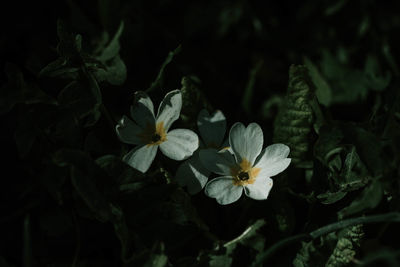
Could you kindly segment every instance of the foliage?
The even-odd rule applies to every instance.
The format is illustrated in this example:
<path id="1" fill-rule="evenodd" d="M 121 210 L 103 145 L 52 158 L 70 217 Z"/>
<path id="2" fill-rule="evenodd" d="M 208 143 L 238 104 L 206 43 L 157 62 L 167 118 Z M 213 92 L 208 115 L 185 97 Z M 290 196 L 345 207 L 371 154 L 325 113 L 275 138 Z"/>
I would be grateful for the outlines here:
<path id="1" fill-rule="evenodd" d="M 183 3 L 172 1 L 118 1 L 103 0 L 92 2 L 64 1 L 10 6 L 0 41 L 1 55 L 0 114 L 2 122 L 3 173 L 0 186 L 1 212 L 0 266 L 345 266 L 398 266 L 400 261 L 398 235 L 400 188 L 400 102 L 397 31 L 400 25 L 396 11 L 400 5 L 393 1 L 383 4 L 377 1 L 319 1 L 263 3 L 244 1 L 187 1 Z M 264 134 L 264 144 L 283 143 L 290 147 L 292 163 L 285 172 L 273 177 L 273 187 L 267 200 L 258 201 L 243 197 L 233 204 L 221 206 L 201 192 L 192 196 L 176 182 L 175 175 L 180 163 L 158 153 L 148 172 L 142 173 L 127 165 L 122 159 L 132 147 L 119 141 L 115 128 L 124 114 L 129 114 L 135 91 L 145 91 L 158 104 L 169 90 L 179 89 L 182 94 L 182 112 L 174 127 L 198 131 L 197 117 L 201 109 L 224 111 L 228 129 L 236 122 L 258 122 Z"/>

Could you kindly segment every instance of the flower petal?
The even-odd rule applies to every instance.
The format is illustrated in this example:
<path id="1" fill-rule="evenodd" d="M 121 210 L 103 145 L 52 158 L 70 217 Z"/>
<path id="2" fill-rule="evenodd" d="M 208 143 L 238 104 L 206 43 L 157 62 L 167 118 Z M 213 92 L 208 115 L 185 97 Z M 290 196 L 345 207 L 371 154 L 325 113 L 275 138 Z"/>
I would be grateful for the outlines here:
<path id="1" fill-rule="evenodd" d="M 188 190 L 189 194 L 195 194 L 201 191 L 204 187 L 208 179 L 210 172 L 201 164 L 198 153 L 195 153 L 194 156 L 189 159 L 181 164 L 178 169 L 176 175 L 177 182 L 182 186 L 186 186 Z"/>
<path id="2" fill-rule="evenodd" d="M 229 139 L 230 145 L 235 155 L 236 159 L 239 164 L 244 159 L 250 162 L 251 165 L 253 165 L 255 160 L 260 153 L 262 149 L 263 141 L 263 133 L 261 127 L 256 123 L 250 123 L 246 129 L 242 123 L 238 122 L 232 126 L 229 135 Z"/>
<path id="3" fill-rule="evenodd" d="M 283 144 L 275 144 L 269 146 L 263 150 L 255 165 L 255 167 L 262 169 L 257 177 L 269 177 L 274 176 L 280 173 L 286 169 L 290 165 L 291 159 L 287 157 L 290 151 L 289 147 Z"/>
<path id="4" fill-rule="evenodd" d="M 123 161 L 125 162 L 132 167 L 144 173 L 148 170 L 156 155 L 158 146 L 154 146 L 142 145 L 143 146 L 138 146 L 136 147 L 123 157 Z"/>
<path id="5" fill-rule="evenodd" d="M 259 158 L 261 159 L 262 156 L 266 157 L 268 160 L 273 161 L 274 161 L 275 158 L 277 160 L 287 158 L 290 152 L 290 148 L 287 145 L 278 143 L 277 144 L 273 144 L 268 146 L 264 149 L 263 153 L 261 153 Z"/>
<path id="6" fill-rule="evenodd" d="M 168 157 L 175 160 L 182 160 L 186 159 L 192 155 L 194 151 L 196 151 L 199 146 L 199 140 L 197 134 L 190 130 L 184 129 L 175 129 L 167 133 L 167 140 L 160 144 L 160 148 L 163 154 Z"/>
<path id="7" fill-rule="evenodd" d="M 220 151 L 220 152 L 214 149 L 203 149 L 205 150 L 200 150 L 200 159 L 203 165 L 209 170 L 217 174 L 222 175 L 231 175 L 231 167 L 236 165 L 235 161 L 231 153 L 227 150 Z"/>
<path id="8" fill-rule="evenodd" d="M 155 121 L 154 110 L 153 104 L 150 98 L 145 92 L 141 91 L 137 91 L 136 93 L 135 91 L 135 99 L 134 103 L 131 107 L 131 115 L 133 120 L 140 126 L 145 129 L 149 127 L 149 125 L 151 126 L 155 125 Z"/>
<path id="9" fill-rule="evenodd" d="M 254 183 L 246 185 L 244 189 L 245 189 L 245 194 L 249 197 L 256 200 L 260 200 L 267 199 L 268 196 L 271 189 L 273 185 L 273 180 L 268 177 L 258 177 Z"/>
<path id="10" fill-rule="evenodd" d="M 232 203 L 238 200 L 241 196 L 243 191 L 243 187 L 234 185 L 232 177 L 226 176 L 218 177 L 212 180 L 206 185 L 205 190 L 205 194 L 210 197 L 216 199 L 219 204 L 224 205 Z"/>
<path id="11" fill-rule="evenodd" d="M 119 138 L 122 142 L 130 144 L 141 144 L 143 143 L 139 137 L 137 136 L 144 130 L 126 116 L 124 115 L 116 126 L 116 131 Z"/>
<path id="12" fill-rule="evenodd" d="M 210 115 L 206 109 L 202 109 L 198 115 L 197 124 L 202 138 L 206 144 L 206 146 L 212 146 L 216 147 L 216 148 L 220 146 L 223 140 L 225 134 L 226 128 L 226 119 L 223 113 L 219 110 Z"/>
<path id="13" fill-rule="evenodd" d="M 182 96 L 180 90 L 177 89 L 170 92 L 166 94 L 159 107 L 156 121 L 157 123 L 162 122 L 164 123 L 164 128 L 165 128 L 167 132 L 168 130 L 174 121 L 175 121 L 179 118 L 182 105 Z"/>

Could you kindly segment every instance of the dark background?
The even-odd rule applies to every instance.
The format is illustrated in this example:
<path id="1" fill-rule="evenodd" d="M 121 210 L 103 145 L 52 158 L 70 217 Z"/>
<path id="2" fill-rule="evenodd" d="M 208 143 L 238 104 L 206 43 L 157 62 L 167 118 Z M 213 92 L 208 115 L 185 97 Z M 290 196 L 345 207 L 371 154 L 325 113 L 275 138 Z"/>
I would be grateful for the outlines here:
<path id="1" fill-rule="evenodd" d="M 263 127 L 266 145 L 272 142 L 274 119 L 277 113 L 277 105 L 266 112 L 262 105 L 274 95 L 281 99 L 286 94 L 289 67 L 293 64 L 303 64 L 306 56 L 321 70 L 327 64 L 323 56 L 329 53 L 340 61 L 341 55 L 346 59 L 341 62 L 346 70 L 363 70 L 367 56 L 372 54 L 381 73 L 390 72 L 391 84 L 384 90 L 363 89 L 345 102 L 340 100 L 321 108 L 328 120 L 352 122 L 362 125 L 371 123 L 371 111 L 379 94 L 383 103 L 388 103 L 398 95 L 398 57 L 400 18 L 398 12 L 400 7 L 397 1 L 320 1 L 316 0 L 298 1 L 121 1 L 14 1 L 6 2 L 1 9 L 0 57 L 1 67 L 11 62 L 20 69 L 26 82 L 35 84 L 47 94 L 55 98 L 66 83 L 53 78 L 39 77 L 39 72 L 48 64 L 57 58 L 57 20 L 62 19 L 71 31 L 83 35 L 83 51 L 91 51 L 102 32 L 114 33 L 122 20 L 125 26 L 120 42 L 120 55 L 127 68 L 127 80 L 121 85 L 101 84 L 103 102 L 115 122 L 124 114 L 128 114 L 134 91 L 147 89 L 155 78 L 168 53 L 181 45 L 181 50 L 165 70 L 162 86 L 150 95 L 157 104 L 168 91 L 179 87 L 182 76 L 196 76 L 203 95 L 212 106 L 223 111 L 227 118 L 228 128 L 236 121 L 247 123 L 256 121 Z M 4 266 L 68 266 L 79 250 L 78 266 L 120 266 L 120 243 L 110 222 L 99 222 L 91 215 L 79 210 L 84 203 L 77 197 L 69 178 L 62 179 L 57 190 L 62 196 L 60 200 L 48 181 L 49 176 L 60 177 L 60 172 L 52 170 L 46 156 L 63 147 L 78 149 L 87 152 L 94 159 L 106 154 L 121 156 L 125 148 L 121 150 L 117 137 L 106 128 L 107 123 L 102 118 L 93 129 L 82 129 L 83 138 L 92 133 L 107 132 L 97 138 L 103 147 L 88 151 L 82 142 L 77 145 L 64 145 L 67 141 L 54 144 L 51 149 L 39 143 L 34 146 L 35 152 L 22 159 L 18 153 L 15 134 L 18 122 L 28 109 L 20 102 L 8 112 L 1 115 L 2 165 L 0 191 L 0 266 L 4 260 Z M 129 208 L 136 203 L 151 212 L 151 206 L 142 205 L 141 201 L 158 194 L 149 192 L 149 196 L 132 197 L 128 195 L 117 197 L 126 213 L 132 212 L 132 218 L 139 216 L 144 221 L 132 223 L 133 237 L 149 219 L 157 221 L 155 229 L 168 228 L 159 233 L 151 229 L 144 230 L 142 241 L 133 240 L 133 250 L 138 258 L 156 254 L 164 246 L 171 266 L 178 264 L 185 266 L 184 257 L 195 258 L 199 251 L 213 249 L 210 240 L 192 224 L 178 226 L 156 219 L 158 214 L 142 216 L 139 208 Z M 273 209 L 273 204 L 240 202 L 227 208 L 217 207 L 213 199 L 208 199 L 201 193 L 191 200 L 213 235 L 222 240 L 231 240 L 242 232 L 249 223 L 259 218 L 272 218 L 256 211 L 262 209 Z M 263 230 L 269 246 L 284 236 L 302 232 L 317 225 L 321 226 L 334 220 L 338 206 L 322 207 L 325 219 L 315 219 L 307 202 L 287 196 L 297 222 L 291 232 L 284 235 L 271 233 L 277 226 L 273 223 L 269 226 L 273 230 Z M 255 76 L 250 110 L 244 112 L 242 100 L 251 72 L 262 61 L 261 66 Z M 379 234 L 377 229 L 371 227 L 369 235 L 372 240 L 381 239 L 374 246 L 398 248 L 398 242 L 390 240 L 390 235 Z M 274 259 L 281 264 L 290 263 L 296 252 L 296 247 L 288 252 L 289 259 Z M 345 92 L 335 90 L 335 76 L 331 76 L 333 95 L 347 96 Z M 236 212 L 243 213 L 246 205 L 251 207 L 243 220 Z M 4 85 L 8 79 L 5 72 L 0 71 L 0 79 Z M 241 258 L 245 262 L 252 257 L 244 249 Z M 347 90 L 352 91 L 357 80 L 346 83 Z M 165 160 L 173 173 L 178 164 Z M 377 207 L 381 212 L 395 210 L 384 205 Z M 371 131 L 380 126 L 377 122 L 368 126 Z M 394 170 L 390 173 L 395 180 L 399 174 Z M 159 189 L 162 194 L 176 189 Z M 294 169 L 292 175 L 302 173 Z M 230 228 L 232 221 L 240 221 Z M 59 135 L 70 135 L 67 130 Z"/>

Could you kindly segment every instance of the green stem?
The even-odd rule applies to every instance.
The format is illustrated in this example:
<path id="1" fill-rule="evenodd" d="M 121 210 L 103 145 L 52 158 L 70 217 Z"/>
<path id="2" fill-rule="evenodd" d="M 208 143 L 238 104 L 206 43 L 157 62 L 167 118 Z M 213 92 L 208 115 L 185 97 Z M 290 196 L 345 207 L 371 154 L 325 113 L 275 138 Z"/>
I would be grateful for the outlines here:
<path id="1" fill-rule="evenodd" d="M 390 213 L 377 215 L 366 216 L 362 217 L 354 218 L 349 219 L 338 222 L 333 223 L 318 229 L 310 233 L 311 238 L 314 239 L 335 231 L 351 226 L 359 224 L 373 223 L 380 222 L 400 222 L 400 213 L 396 212 L 395 212 Z"/>
<path id="2" fill-rule="evenodd" d="M 390 213 L 373 215 L 347 219 L 342 221 L 337 222 L 327 225 L 309 233 L 304 233 L 289 237 L 279 241 L 270 247 L 265 251 L 261 253 L 260 257 L 251 265 L 253 266 L 262 266 L 262 264 L 278 250 L 292 243 L 307 239 L 311 239 L 314 240 L 329 233 L 337 231 L 350 226 L 361 224 L 375 223 L 382 222 L 400 222 L 400 212 L 392 212 Z"/>

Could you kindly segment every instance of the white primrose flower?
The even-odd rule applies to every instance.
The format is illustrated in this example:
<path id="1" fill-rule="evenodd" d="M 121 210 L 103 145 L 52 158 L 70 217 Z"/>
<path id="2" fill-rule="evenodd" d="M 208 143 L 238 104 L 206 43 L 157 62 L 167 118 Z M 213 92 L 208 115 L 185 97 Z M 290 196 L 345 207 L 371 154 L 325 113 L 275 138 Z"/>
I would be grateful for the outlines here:
<path id="1" fill-rule="evenodd" d="M 270 177 L 278 174 L 283 171 L 289 166 L 291 159 L 287 157 L 290 151 L 289 147 L 283 144 L 274 144 L 267 147 L 262 151 L 263 141 L 263 133 L 260 126 L 255 123 L 249 124 L 247 128 L 240 122 L 233 124 L 229 134 L 229 143 L 234 155 L 228 151 L 224 151 L 206 150 L 200 151 L 200 157 L 204 166 L 211 171 L 222 176 L 216 178 L 207 183 L 205 190 L 206 195 L 216 199 L 219 204 L 224 205 L 232 203 L 240 198 L 244 189 L 246 195 L 253 199 L 260 200 L 267 199 L 270 191 L 273 185 L 273 181 Z"/>
<path id="2" fill-rule="evenodd" d="M 208 180 L 208 176 L 210 175 L 210 171 L 203 166 L 199 157 L 199 151 L 207 148 L 212 149 L 219 150 L 227 146 L 227 142 L 223 142 L 226 130 L 226 119 L 223 113 L 219 110 L 215 111 L 211 116 L 205 108 L 198 113 L 197 124 L 200 134 L 201 139 L 200 144 L 200 148 L 195 152 L 191 158 L 181 164 L 178 168 L 176 175 L 177 182 L 182 186 L 186 186 L 188 190 L 189 194 L 195 194 L 201 191 L 204 187 Z"/>
<path id="3" fill-rule="evenodd" d="M 133 121 L 124 115 L 116 127 L 117 134 L 122 142 L 137 145 L 136 147 L 123 157 L 123 160 L 132 167 L 144 173 L 148 170 L 155 157 L 159 146 L 163 154 L 168 157 L 175 160 L 181 160 L 188 159 L 199 146 L 199 140 L 197 134 L 190 130 L 186 129 L 176 129 L 168 131 L 173 122 L 179 118 L 182 105 L 182 96 L 180 90 L 174 90 L 166 94 L 158 109 L 157 116 L 154 115 L 154 109 L 152 101 L 146 93 L 141 91 L 135 93 L 136 102 L 131 106 L 131 116 Z"/>

